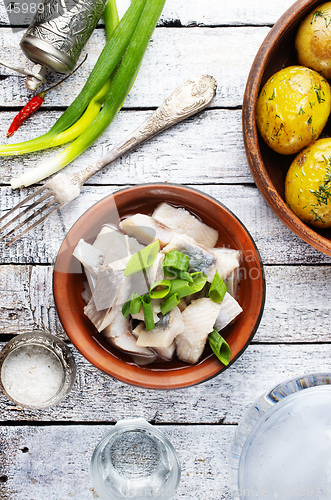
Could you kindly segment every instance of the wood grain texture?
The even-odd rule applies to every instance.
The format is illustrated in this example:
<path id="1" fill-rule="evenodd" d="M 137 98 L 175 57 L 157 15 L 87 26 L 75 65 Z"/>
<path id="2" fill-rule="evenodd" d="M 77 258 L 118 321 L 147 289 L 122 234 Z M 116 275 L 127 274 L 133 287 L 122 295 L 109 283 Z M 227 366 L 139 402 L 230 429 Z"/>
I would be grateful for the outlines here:
<path id="1" fill-rule="evenodd" d="M 220 424 L 227 425 L 238 424 L 245 410 L 261 395 L 267 392 L 282 381 L 306 374 L 319 372 L 330 373 L 331 343 L 319 344 L 283 344 L 281 337 L 276 345 L 260 344 L 251 344 L 237 361 L 221 374 L 199 385 L 182 389 L 167 391 L 148 390 L 131 386 L 113 379 L 99 371 L 90 364 L 72 347 L 77 366 L 77 376 L 75 384 L 69 396 L 59 405 L 49 409 L 39 410 L 29 410 L 16 406 L 1 393 L 0 398 L 0 412 L 3 425 L 0 429 L 0 436 L 5 428 L 5 424 L 11 422 L 23 423 L 30 422 L 32 426 L 38 422 L 64 423 L 75 426 L 80 422 L 85 422 L 87 426 L 98 423 L 113 423 L 121 419 L 141 416 L 150 422 L 172 424 Z M 63 442 L 60 447 L 66 448 Z"/>
<path id="2" fill-rule="evenodd" d="M 254 56 L 270 28 L 264 27 L 257 28 L 247 27 L 203 28 L 171 28 L 171 38 L 167 28 L 157 28 L 143 60 L 138 76 L 125 103 L 125 107 L 143 108 L 156 107 L 179 85 L 187 79 L 198 74 L 209 74 L 215 77 L 218 83 L 218 88 L 212 106 L 233 107 L 241 106 L 245 85 Z M 83 52 L 88 54 L 88 59 L 71 80 L 51 91 L 45 99 L 45 107 L 61 106 L 66 107 L 80 91 L 97 59 L 105 40 L 103 30 L 96 30 L 92 35 Z M 0 107 L 17 106 L 25 105 L 31 94 L 25 87 L 25 79 L 10 70 L 1 67 L 1 74 L 10 76 L 0 82 Z M 0 29 L 0 42 L 3 60 L 15 60 L 15 64 L 24 65 L 25 57 L 19 48 L 20 33 L 12 33 L 10 28 Z M 49 78 L 49 85 L 55 80 Z"/>
<path id="3" fill-rule="evenodd" d="M 274 22 L 292 4 L 292 0 L 266 0 L 222 2 L 214 0 L 167 0 L 163 14 L 148 49 L 137 80 L 119 115 L 99 140 L 66 170 L 72 172 L 89 165 L 136 127 L 185 79 L 199 73 L 211 73 L 218 81 L 217 95 L 209 109 L 155 138 L 91 179 L 83 189 L 80 198 L 46 221 L 44 225 L 9 248 L 0 242 L 0 300 L 1 348 L 11 335 L 38 327 L 44 328 L 66 340 L 55 310 L 52 293 L 52 268 L 60 245 L 72 225 L 91 206 L 104 197 L 125 186 L 151 182 L 171 182 L 189 185 L 211 195 L 231 209 L 245 225 L 255 240 L 265 266 L 267 292 L 265 309 L 259 329 L 251 344 L 239 359 L 222 374 L 200 385 L 176 391 L 152 391 L 129 386 L 104 374 L 89 364 L 70 343 L 77 365 L 77 378 L 72 392 L 60 405 L 40 411 L 16 407 L 0 392 L 0 500 L 93 500 L 97 498 L 90 477 L 90 458 L 97 443 L 117 420 L 141 416 L 158 426 L 174 444 L 182 464 L 182 481 L 175 499 L 230 500 L 227 470 L 231 443 L 236 427 L 246 409 L 261 395 L 282 381 L 306 373 L 329 371 L 331 355 L 329 301 L 330 259 L 297 238 L 272 212 L 255 186 L 246 160 L 241 129 L 241 108 L 247 77 L 257 51 Z M 30 139 L 47 131 L 82 87 L 104 43 L 104 29 L 99 26 L 83 51 L 90 53 L 87 61 L 72 80 L 48 94 L 43 107 L 9 142 Z M 8 180 L 42 160 L 47 161 L 55 152 L 47 151 L 18 158 L 1 158 L 0 193 L 1 215 L 34 188 L 12 193 Z M 30 98 L 23 79 L 2 67 L 0 85 L 0 127 L 3 139 L 16 110 Z M 25 65 L 25 59 L 17 45 L 23 32 L 13 33 L 9 27 L 0 27 L 1 58 Z M 0 24 L 9 26 L 2 3 L 0 9 Z M 118 0 L 123 13 L 126 0 Z M 52 74 L 49 85 L 59 78 Z"/>
<path id="4" fill-rule="evenodd" d="M 328 293 L 328 289 L 331 278 L 331 270 L 329 266 L 265 266 L 265 273 L 267 293 L 265 308 L 259 328 L 253 342 L 274 343 L 291 343 L 330 342 L 331 322 L 329 311 L 329 304 L 324 300 Z M 0 279 L 1 301 L 0 313 L 1 333 L 11 335 L 24 330 L 30 331 L 37 328 L 45 329 L 56 335 L 60 334 L 66 340 L 55 310 L 52 292 L 52 267 L 46 266 L 29 266 L 6 265 L 0 267 Z M 308 295 L 310 300 L 304 300 Z"/>
<path id="5" fill-rule="evenodd" d="M 264 264 L 307 264 L 330 263 L 331 259 L 311 247 L 296 236 L 277 218 L 254 186 L 236 185 L 215 185 L 211 184 L 201 185 L 190 186 L 196 188 L 212 196 L 229 208 L 242 222 L 251 234 L 258 248 Z M 14 244 L 8 247 L 4 243 L 0 242 L 1 255 L 0 260 L 5 264 L 13 263 L 18 264 L 54 264 L 60 246 L 66 234 L 78 218 L 90 207 L 103 198 L 118 190 L 122 186 L 84 186 L 79 198 L 46 220 L 43 225 L 35 229 L 30 235 L 24 236 Z M 0 187 L 0 206 L 2 210 L 7 210 L 28 194 L 33 188 L 14 192 L 8 187 Z M 134 171 L 125 168 L 118 164 L 119 171 L 134 179 Z"/>
<path id="6" fill-rule="evenodd" d="M 225 2 L 220 3 L 213 0 L 207 0 L 203 2 L 199 0 L 192 0 L 188 3 L 184 0 L 167 0 L 159 24 L 179 24 L 183 26 L 200 25 L 232 25 L 251 24 L 255 25 L 264 24 L 273 24 L 282 13 L 293 3 L 292 0 L 280 0 L 277 2 L 267 2 L 260 0 L 256 0 L 253 2 L 245 2 L 245 0 L 235 0 L 230 3 Z M 5 3 L 1 1 L 0 8 L 0 19 L 1 25 L 10 25 L 15 26 L 24 24 L 28 25 L 33 17 L 31 14 L 31 7 L 26 15 L 20 10 L 19 16 L 14 16 L 15 12 L 8 17 Z M 122 15 L 128 4 L 128 0 L 118 0 L 117 2 L 120 15 Z"/>
<path id="7" fill-rule="evenodd" d="M 93 451 L 98 442 L 113 428 L 109 425 L 88 427 L 84 426 L 66 427 L 59 425 L 50 427 L 4 427 L 2 436 L 1 455 L 3 459 L 0 469 L 0 475 L 7 478 L 6 482 L 0 482 L 0 495 L 2 500 L 27 500 L 36 499 L 63 500 L 67 499 L 92 500 L 99 498 L 94 490 L 90 473 L 90 462 Z M 174 445 L 182 466 L 182 479 L 174 500 L 204 498 L 219 500 L 229 498 L 229 492 L 227 484 L 227 473 L 228 453 L 235 428 L 231 426 L 177 426 L 156 426 Z M 40 459 L 45 453 L 45 449 L 50 460 L 46 463 Z M 214 455 L 210 451 L 217 445 L 218 453 Z"/>

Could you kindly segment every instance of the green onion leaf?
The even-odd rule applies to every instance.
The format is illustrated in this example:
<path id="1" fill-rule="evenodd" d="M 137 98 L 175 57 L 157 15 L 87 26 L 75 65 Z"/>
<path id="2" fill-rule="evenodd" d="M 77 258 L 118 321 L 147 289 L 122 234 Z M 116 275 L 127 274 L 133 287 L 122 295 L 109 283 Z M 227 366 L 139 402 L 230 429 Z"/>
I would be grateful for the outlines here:
<path id="1" fill-rule="evenodd" d="M 153 330 L 155 326 L 153 315 L 153 309 L 152 307 L 151 298 L 149 294 L 144 294 L 142 297 L 142 303 L 144 315 L 144 319 L 145 325 L 147 331 Z"/>
<path id="2" fill-rule="evenodd" d="M 186 296 L 190 295 L 193 293 L 191 288 L 190 287 L 191 282 L 190 284 L 188 281 L 178 278 L 174 278 L 176 279 L 171 280 L 171 288 L 169 294 L 169 296 L 176 294 L 178 295 L 179 299 Z"/>
<path id="3" fill-rule="evenodd" d="M 180 300 L 180 298 L 177 293 L 176 293 L 172 295 L 160 306 L 161 312 L 164 316 L 166 314 L 179 304 Z"/>
<path id="4" fill-rule="evenodd" d="M 164 298 L 169 293 L 171 286 L 171 281 L 166 279 L 156 282 L 151 286 L 149 294 L 152 299 L 157 299 Z"/>
<path id="5" fill-rule="evenodd" d="M 193 282 L 189 284 L 190 287 L 192 291 L 191 293 L 196 293 L 202 290 L 205 285 L 207 281 L 207 276 L 205 275 L 201 272 L 193 272 L 195 273 L 191 273 L 191 277 L 193 280 Z"/>
<path id="6" fill-rule="evenodd" d="M 219 333 L 215 329 L 209 334 L 208 338 L 209 344 L 214 353 L 221 362 L 226 366 L 229 364 L 231 356 L 231 348 Z"/>
<path id="7" fill-rule="evenodd" d="M 131 301 L 130 300 L 128 301 L 124 304 L 122 308 L 122 312 L 123 316 L 127 319 L 129 317 L 130 311 L 130 303 Z"/>
<path id="8" fill-rule="evenodd" d="M 189 264 L 189 257 L 177 250 L 173 250 L 167 253 L 166 252 L 162 266 L 164 270 L 165 275 L 170 276 L 174 278 L 179 278 L 187 281 L 192 282 L 193 280 L 188 272 L 187 272 Z"/>
<path id="9" fill-rule="evenodd" d="M 143 270 L 151 266 L 154 262 L 159 251 L 160 247 L 159 239 L 155 241 L 141 250 L 137 252 L 131 256 L 125 269 L 124 274 L 126 277 Z"/>
<path id="10" fill-rule="evenodd" d="M 223 299 L 227 290 L 227 288 L 224 282 L 220 276 L 218 270 L 217 270 L 213 279 L 211 286 L 209 290 L 209 296 L 213 302 L 218 303 L 222 302 Z"/>
<path id="11" fill-rule="evenodd" d="M 130 301 L 130 306 L 129 310 L 130 314 L 137 314 L 140 312 L 142 303 L 142 297 L 137 294 L 134 292 L 133 291 Z"/>
<path id="12" fill-rule="evenodd" d="M 189 257 L 182 253 L 176 250 L 173 250 L 165 254 L 165 257 L 163 263 L 163 267 L 171 267 L 176 269 L 179 270 L 187 271 L 189 263 Z"/>

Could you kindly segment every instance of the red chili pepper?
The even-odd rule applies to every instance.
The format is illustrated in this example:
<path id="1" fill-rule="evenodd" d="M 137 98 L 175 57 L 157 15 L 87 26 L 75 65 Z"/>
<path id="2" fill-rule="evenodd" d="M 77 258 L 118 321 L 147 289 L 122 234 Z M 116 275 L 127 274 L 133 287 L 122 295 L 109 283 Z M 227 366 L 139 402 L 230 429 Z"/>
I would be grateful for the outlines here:
<path id="1" fill-rule="evenodd" d="M 18 113 L 14 118 L 7 132 L 6 136 L 10 137 L 17 131 L 21 124 L 35 112 L 40 108 L 44 100 L 45 94 L 50 90 L 54 88 L 59 85 L 71 76 L 75 72 L 79 69 L 81 65 L 85 62 L 87 58 L 87 53 L 84 59 L 73 71 L 59 82 L 42 92 L 33 97 Z"/>
<path id="2" fill-rule="evenodd" d="M 33 97 L 19 112 L 14 118 L 7 132 L 6 136 L 11 137 L 17 130 L 24 121 L 32 114 L 40 108 L 44 100 L 44 92 Z"/>

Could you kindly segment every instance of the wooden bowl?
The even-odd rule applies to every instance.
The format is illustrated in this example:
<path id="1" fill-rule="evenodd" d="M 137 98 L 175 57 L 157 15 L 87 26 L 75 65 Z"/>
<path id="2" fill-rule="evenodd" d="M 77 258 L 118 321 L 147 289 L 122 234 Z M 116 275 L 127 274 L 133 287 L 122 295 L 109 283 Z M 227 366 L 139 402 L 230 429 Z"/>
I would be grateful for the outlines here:
<path id="1" fill-rule="evenodd" d="M 167 363 L 155 363 L 144 367 L 136 365 L 130 357 L 112 348 L 84 314 L 84 303 L 81 296 L 84 278 L 80 263 L 71 255 L 80 238 L 93 243 L 101 227 L 107 223 L 117 223 L 124 217 L 138 212 L 150 214 L 160 202 L 166 201 L 176 206 L 185 207 L 207 224 L 220 231 L 217 246 L 231 247 L 239 250 L 241 255 L 241 279 L 237 298 L 244 311 L 222 333 L 231 347 L 232 353 L 230 364 L 234 362 L 246 348 L 254 336 L 263 312 L 265 297 L 265 284 L 263 270 L 258 251 L 250 235 L 240 221 L 225 207 L 214 199 L 198 191 L 185 187 L 167 184 L 148 184 L 122 190 L 105 198 L 89 209 L 72 227 L 61 246 L 55 265 L 53 279 L 53 289 L 56 308 L 64 329 L 73 343 L 85 358 L 99 369 L 115 378 L 130 384 L 146 388 L 165 389 L 186 387 L 206 380 L 227 369 L 207 347 L 199 363 L 193 366 L 176 360 Z"/>
<path id="2" fill-rule="evenodd" d="M 324 2 L 320 0 L 299 0 L 292 5 L 276 23 L 270 31 L 260 48 L 253 63 L 248 79 L 245 91 L 243 105 L 243 134 L 247 158 L 253 176 L 257 186 L 268 203 L 278 217 L 297 235 L 303 240 L 315 248 L 326 254 L 331 256 L 331 229 L 320 229 L 307 225 L 299 219 L 285 203 L 285 179 L 287 171 L 296 155 L 280 155 L 269 148 L 262 139 L 257 129 L 255 115 L 255 107 L 260 89 L 271 76 L 284 67 L 298 64 L 295 52 L 294 41 L 300 23 L 314 8 Z M 329 120 L 320 138 L 331 136 L 331 124 Z"/>

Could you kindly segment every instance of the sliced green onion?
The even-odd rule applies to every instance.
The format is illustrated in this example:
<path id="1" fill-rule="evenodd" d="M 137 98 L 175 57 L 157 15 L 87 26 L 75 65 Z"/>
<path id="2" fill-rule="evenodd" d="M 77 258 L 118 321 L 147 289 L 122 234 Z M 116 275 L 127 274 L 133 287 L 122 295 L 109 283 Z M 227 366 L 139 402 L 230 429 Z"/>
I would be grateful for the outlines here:
<path id="1" fill-rule="evenodd" d="M 165 275 L 186 280 L 192 282 L 193 280 L 188 272 L 187 272 L 189 264 L 189 257 L 177 250 L 173 250 L 165 254 L 165 257 L 162 266 L 164 270 Z"/>
<path id="2" fill-rule="evenodd" d="M 155 326 L 153 315 L 153 310 L 151 300 L 151 296 L 150 298 L 149 294 L 144 294 L 142 297 L 142 305 L 144 314 L 144 318 L 145 326 L 147 331 L 153 330 Z"/>
<path id="3" fill-rule="evenodd" d="M 227 290 L 227 288 L 223 280 L 220 276 L 218 270 L 217 270 L 213 279 L 211 286 L 209 290 L 209 296 L 213 302 L 218 303 L 222 302 L 223 299 Z"/>
<path id="4" fill-rule="evenodd" d="M 141 310 L 142 302 L 142 297 L 137 294 L 134 291 L 133 293 L 130 300 L 130 306 L 129 310 L 130 314 L 139 314 Z"/>
<path id="5" fill-rule="evenodd" d="M 130 311 L 130 303 L 131 301 L 130 300 L 128 301 L 124 304 L 122 308 L 122 312 L 123 316 L 127 319 L 129 317 Z"/>
<path id="6" fill-rule="evenodd" d="M 179 270 L 187 271 L 189 263 L 189 257 L 184 254 L 183 253 L 176 250 L 173 250 L 165 254 L 164 260 L 162 266 L 167 268 L 168 267 L 173 268 Z"/>
<path id="7" fill-rule="evenodd" d="M 155 27 L 162 11 L 165 0 L 145 0 L 146 2 L 133 35 L 122 59 L 111 86 L 102 109 L 90 126 L 81 133 L 77 139 L 58 155 L 50 160 L 23 174 L 19 177 L 11 180 L 11 184 L 13 188 L 28 186 L 41 180 L 57 172 L 76 158 L 90 146 L 104 131 L 109 125 L 118 112 L 131 88 Z M 70 126 L 73 122 L 67 124 Z M 117 27 L 114 32 L 118 31 Z M 106 79 L 102 81 L 102 85 Z"/>
<path id="8" fill-rule="evenodd" d="M 229 364 L 231 356 L 231 348 L 220 334 L 214 329 L 208 336 L 209 344 L 214 353 L 221 362 L 226 366 Z"/>
<path id="9" fill-rule="evenodd" d="M 191 293 L 196 293 L 202 290 L 205 285 L 207 281 L 207 276 L 205 275 L 201 272 L 195 272 L 190 274 L 191 278 L 192 278 L 193 282 L 189 284 L 190 287 L 192 291 Z"/>
<path id="10" fill-rule="evenodd" d="M 176 293 L 172 295 L 160 306 L 161 312 L 164 316 L 166 314 L 179 304 L 180 300 L 180 298 L 177 293 Z"/>
<path id="11" fill-rule="evenodd" d="M 134 38 L 134 34 L 137 27 L 142 21 L 141 15 L 149 0 L 133 0 L 104 47 L 82 90 L 79 94 L 48 132 L 34 139 L 20 143 L 5 145 L 0 145 L 0 155 L 4 156 L 21 154 L 41 150 L 50 147 L 52 142 L 56 136 L 68 128 L 76 122 L 94 97 L 99 91 L 106 81 L 109 76 L 115 71 L 127 48 Z M 158 7 L 162 3 L 161 12 L 165 0 L 157 0 Z"/>
<path id="12" fill-rule="evenodd" d="M 156 241 L 145 247 L 141 250 L 132 255 L 129 260 L 125 269 L 124 274 L 126 277 L 136 273 L 145 269 L 151 266 L 154 262 L 156 258 L 160 248 L 160 243 L 158 239 Z"/>
<path id="13" fill-rule="evenodd" d="M 186 296 L 190 295 L 193 293 L 191 288 L 190 285 L 192 284 L 185 280 L 178 278 L 174 278 L 176 279 L 171 280 L 171 289 L 169 295 L 170 296 L 174 294 L 178 295 L 179 299 Z"/>
<path id="14" fill-rule="evenodd" d="M 160 299 L 165 297 L 169 292 L 171 288 L 172 284 L 170 280 L 165 279 L 165 280 L 158 281 L 156 282 L 151 286 L 149 294 L 152 299 Z"/>

